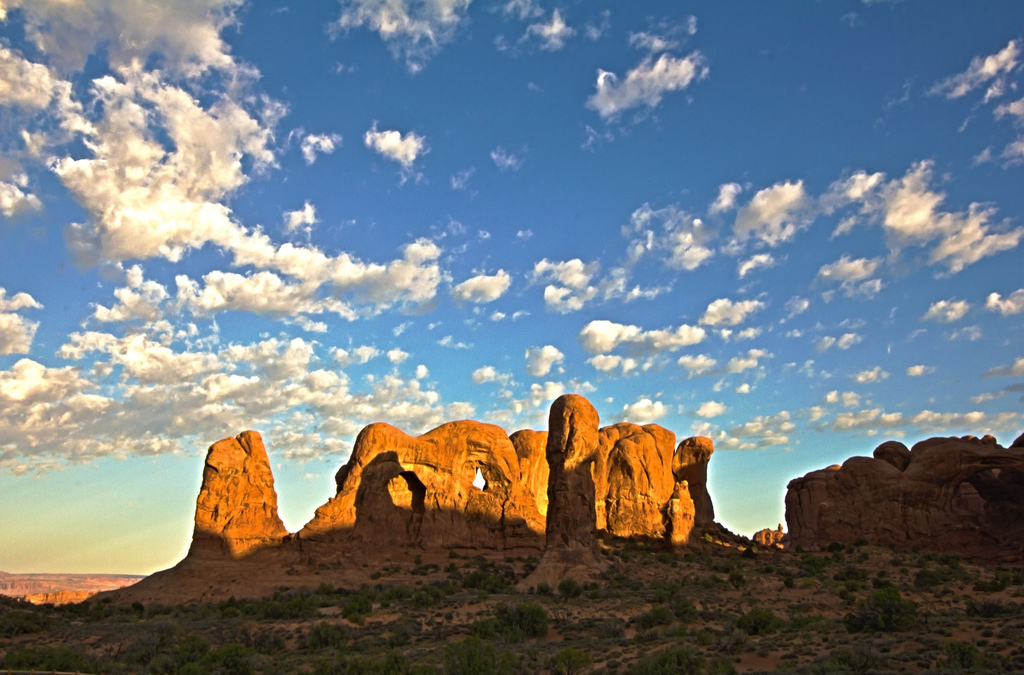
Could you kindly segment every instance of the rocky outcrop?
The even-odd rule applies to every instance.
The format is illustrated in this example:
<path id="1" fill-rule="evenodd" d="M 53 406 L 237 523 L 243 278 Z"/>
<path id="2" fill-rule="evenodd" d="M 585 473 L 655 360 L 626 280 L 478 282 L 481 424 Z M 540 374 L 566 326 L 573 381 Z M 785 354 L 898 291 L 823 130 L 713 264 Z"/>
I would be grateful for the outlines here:
<path id="1" fill-rule="evenodd" d="M 786 533 L 781 522 L 775 530 L 767 528 L 757 531 L 753 536 L 754 542 L 766 548 L 783 548 L 786 540 Z"/>
<path id="2" fill-rule="evenodd" d="M 546 448 L 548 435 L 546 431 L 535 431 L 526 429 L 515 432 L 509 437 L 518 455 L 520 472 L 519 482 L 530 494 L 534 495 L 536 505 L 540 514 L 546 517 L 548 505 L 547 487 L 549 475 L 549 470 L 546 455 Z"/>
<path id="3" fill-rule="evenodd" d="M 549 414 L 549 429 L 546 447 L 546 456 L 549 467 L 548 496 L 548 510 L 546 526 L 546 545 L 548 549 L 570 549 L 596 551 L 596 486 L 590 469 L 598 450 L 599 415 L 585 397 L 570 394 L 561 396 L 553 402 Z"/>
<path id="4" fill-rule="evenodd" d="M 628 423 L 621 423 L 599 429 L 598 446 L 591 472 L 595 486 L 596 528 L 614 536 L 629 537 L 664 538 L 667 530 L 666 508 L 673 494 L 675 484 L 672 469 L 675 434 L 655 424 L 641 426 Z"/>
<path id="5" fill-rule="evenodd" d="M 709 462 L 714 450 L 713 442 L 710 438 L 697 436 L 685 439 L 680 442 L 673 458 L 672 470 L 676 481 L 686 481 L 696 509 L 695 521 L 697 526 L 704 526 L 714 522 L 715 516 L 712 501 L 707 488 L 707 475 Z"/>
<path id="6" fill-rule="evenodd" d="M 298 534 L 299 540 L 315 542 L 347 541 L 399 547 L 504 549 L 519 546 L 538 547 L 545 528 L 537 497 L 523 481 L 519 455 L 505 432 L 498 426 L 470 421 L 449 422 L 419 437 L 410 436 L 390 425 L 381 423 L 365 427 L 357 438 L 350 459 L 336 474 L 338 494 L 317 510 L 315 516 Z M 486 482 L 482 490 L 473 484 L 478 470 Z M 535 474 L 542 474 L 531 455 L 527 463 Z"/>
<path id="7" fill-rule="evenodd" d="M 786 517 L 791 545 L 809 548 L 826 546 L 833 541 L 846 542 L 863 537 L 872 543 L 907 550 L 953 552 L 978 561 L 1018 561 L 1024 558 L 1024 447 L 1015 444 L 1003 449 L 991 435 L 980 439 L 968 436 L 960 438 L 932 438 L 918 443 L 908 451 L 901 443 L 887 442 L 877 448 L 872 458 L 854 456 L 841 465 L 810 473 L 789 483 L 786 499 Z"/>
<path id="8" fill-rule="evenodd" d="M 695 526 L 696 507 L 690 495 L 688 484 L 685 480 L 675 484 L 672 497 L 669 502 L 668 508 L 669 522 L 669 541 L 674 546 L 681 546 L 689 543 L 691 533 Z"/>
<path id="9" fill-rule="evenodd" d="M 233 558 L 241 558 L 260 548 L 278 545 L 289 534 L 278 515 L 277 496 L 268 457 L 259 432 L 246 431 L 234 438 L 229 438 L 216 442 L 208 449 L 199 496 L 197 500 L 193 538 L 188 556 L 193 557 L 228 555 Z"/>

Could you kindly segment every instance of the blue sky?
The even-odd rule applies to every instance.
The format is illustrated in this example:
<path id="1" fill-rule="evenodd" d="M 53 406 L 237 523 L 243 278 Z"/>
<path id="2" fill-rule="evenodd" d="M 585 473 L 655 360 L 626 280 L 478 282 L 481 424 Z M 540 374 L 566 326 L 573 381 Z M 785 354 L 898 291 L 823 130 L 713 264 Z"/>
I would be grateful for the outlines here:
<path id="1" fill-rule="evenodd" d="M 1024 54 L 1024 5 L 1014 2 L 643 3 L 452 0 L 343 0 L 295 4 L 230 0 L 0 0 L 0 492 L 0 570 L 147 573 L 172 564 L 186 551 L 206 446 L 253 427 L 269 445 L 285 524 L 297 530 L 332 493 L 333 477 L 363 425 L 383 420 L 416 434 L 452 419 L 473 418 L 515 429 L 545 427 L 549 402 L 565 391 L 588 395 L 606 423 L 628 420 L 715 439 L 710 486 L 720 521 L 745 535 L 781 522 L 787 480 L 872 449 L 884 439 L 993 433 L 1006 445 L 1024 429 L 1023 274 Z"/>

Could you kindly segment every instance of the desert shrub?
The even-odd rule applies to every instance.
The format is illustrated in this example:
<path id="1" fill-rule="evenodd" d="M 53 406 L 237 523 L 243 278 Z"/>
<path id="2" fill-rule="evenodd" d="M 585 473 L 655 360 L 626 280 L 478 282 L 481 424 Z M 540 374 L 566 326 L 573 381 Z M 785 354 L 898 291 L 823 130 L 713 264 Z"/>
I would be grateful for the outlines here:
<path id="1" fill-rule="evenodd" d="M 945 571 L 927 567 L 920 570 L 915 574 L 914 581 L 914 587 L 921 590 L 930 590 L 949 581 L 949 575 Z"/>
<path id="2" fill-rule="evenodd" d="M 38 646 L 8 652 L 0 662 L 0 667 L 7 669 L 52 671 L 83 671 L 87 672 L 94 671 L 94 662 L 70 649 L 65 647 L 58 647 Z"/>
<path id="3" fill-rule="evenodd" d="M 553 657 L 550 670 L 553 675 L 578 675 L 584 672 L 590 666 L 591 662 L 590 656 L 583 650 L 576 648 L 567 648 L 560 651 Z"/>
<path id="4" fill-rule="evenodd" d="M 644 631 L 659 625 L 668 625 L 672 623 L 675 617 L 672 611 L 669 607 L 662 605 L 658 605 L 650 610 L 633 618 L 633 623 L 637 630 Z"/>
<path id="5" fill-rule="evenodd" d="M 189 664 L 189 668 L 200 666 L 207 675 L 255 675 L 257 659 L 255 651 L 240 644 L 227 644 L 210 652 L 205 656 L 200 664 Z"/>
<path id="6" fill-rule="evenodd" d="M 537 638 L 545 636 L 548 632 L 549 616 L 547 611 L 540 605 L 536 603 L 520 603 L 513 607 L 502 603 L 497 606 L 496 617 L 502 632 L 512 638 L 518 637 Z"/>
<path id="7" fill-rule="evenodd" d="M 536 588 L 536 593 L 540 595 L 544 595 L 548 596 L 552 594 L 552 590 L 549 584 L 541 582 L 543 583 L 538 584 Z"/>
<path id="8" fill-rule="evenodd" d="M 173 661 L 179 668 L 187 664 L 201 661 L 210 650 L 210 644 L 206 640 L 199 636 L 194 634 L 188 634 L 171 653 Z"/>
<path id="9" fill-rule="evenodd" d="M 38 612 L 15 610 L 0 614 L 0 637 L 13 637 L 28 634 L 48 631 L 53 627 L 55 622 L 50 618 Z"/>
<path id="10" fill-rule="evenodd" d="M 328 648 L 334 648 L 340 650 L 344 649 L 348 642 L 349 638 L 348 630 L 344 626 L 322 622 L 313 626 L 306 635 L 306 647 L 311 650 L 316 650 Z"/>
<path id="11" fill-rule="evenodd" d="M 372 613 L 372 601 L 364 594 L 360 592 L 349 595 L 344 604 L 342 611 L 342 616 L 347 619 L 360 625 L 366 616 Z"/>
<path id="12" fill-rule="evenodd" d="M 604 620 L 597 624 L 595 630 L 597 637 L 603 639 L 622 638 L 625 634 L 626 623 L 621 619 L 615 618 L 610 618 Z"/>
<path id="13" fill-rule="evenodd" d="M 286 643 L 283 637 L 276 633 L 269 631 L 266 631 L 256 634 L 252 641 L 252 646 L 258 653 L 266 655 L 273 655 L 281 652 L 286 649 Z"/>
<path id="14" fill-rule="evenodd" d="M 568 578 L 561 581 L 558 586 L 558 593 L 565 599 L 567 599 L 579 597 L 582 593 L 582 587 L 574 579 Z"/>
<path id="15" fill-rule="evenodd" d="M 681 647 L 672 647 L 646 656 L 636 663 L 630 671 L 631 675 L 696 675 L 704 671 L 706 660 L 691 647 L 685 646 Z"/>
<path id="16" fill-rule="evenodd" d="M 748 612 L 740 617 L 737 622 L 737 627 L 745 632 L 749 635 L 765 635 L 776 631 L 784 622 L 769 609 L 759 607 L 755 606 Z"/>
<path id="17" fill-rule="evenodd" d="M 987 600 L 977 603 L 972 599 L 968 599 L 966 605 L 965 613 L 969 616 L 976 616 L 986 618 L 992 618 L 1004 614 L 1010 613 L 1013 610 L 1000 602 L 991 600 Z"/>
<path id="18" fill-rule="evenodd" d="M 462 641 L 446 645 L 443 663 L 445 675 L 520 675 L 528 672 L 519 659 L 509 651 L 498 651 L 491 645 L 476 637 L 470 637 Z"/>
<path id="19" fill-rule="evenodd" d="M 672 602 L 671 609 L 678 620 L 684 623 L 690 623 L 696 620 L 698 616 L 697 608 L 686 598 L 678 598 Z"/>
<path id="20" fill-rule="evenodd" d="M 844 624 L 849 632 L 887 632 L 908 630 L 916 624 L 917 616 L 917 604 L 911 601 L 903 600 L 898 590 L 893 587 L 876 590 L 868 599 L 860 603 L 857 610 L 846 615 L 843 620 Z"/>
<path id="21" fill-rule="evenodd" d="M 411 671 L 409 659 L 397 651 L 390 651 L 383 660 L 358 656 L 346 658 L 334 663 L 324 661 L 314 666 L 314 675 L 408 675 Z"/>
<path id="22" fill-rule="evenodd" d="M 868 645 L 858 644 L 851 649 L 847 648 L 841 648 L 834 650 L 825 658 L 812 668 L 813 673 L 875 673 L 881 664 L 881 659 Z"/>
<path id="23" fill-rule="evenodd" d="M 982 656 L 974 645 L 967 643 L 953 640 L 949 640 L 945 642 L 944 650 L 946 657 L 944 666 L 951 668 L 968 670 L 982 665 Z"/>

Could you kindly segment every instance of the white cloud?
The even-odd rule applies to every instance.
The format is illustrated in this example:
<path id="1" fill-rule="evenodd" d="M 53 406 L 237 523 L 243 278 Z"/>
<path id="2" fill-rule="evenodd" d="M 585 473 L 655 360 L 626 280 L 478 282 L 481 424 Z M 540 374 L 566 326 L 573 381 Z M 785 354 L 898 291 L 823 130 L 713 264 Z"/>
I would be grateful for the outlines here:
<path id="1" fill-rule="evenodd" d="M 403 168 L 403 172 L 409 172 L 417 158 L 429 152 L 425 137 L 410 131 L 403 135 L 398 130 L 390 130 L 378 131 L 376 121 L 364 135 L 365 146 L 386 158 L 399 163 Z"/>
<path id="2" fill-rule="evenodd" d="M 393 364 L 399 364 L 407 360 L 410 354 L 397 347 L 388 351 L 386 355 L 389 361 Z"/>
<path id="3" fill-rule="evenodd" d="M 609 372 L 621 367 L 621 371 L 624 375 L 634 370 L 638 367 L 638 362 L 634 358 L 622 357 L 618 355 L 603 354 L 594 356 L 587 360 L 595 369 L 604 372 Z"/>
<path id="4" fill-rule="evenodd" d="M 983 332 L 979 325 L 974 325 L 970 326 L 966 326 L 955 330 L 949 335 L 949 340 L 954 340 L 965 339 L 971 341 L 977 341 L 983 337 Z"/>
<path id="5" fill-rule="evenodd" d="M 739 241 L 754 237 L 773 247 L 792 240 L 799 231 L 809 226 L 813 219 L 812 200 L 808 197 L 802 181 L 780 183 L 758 191 L 747 205 L 738 211 L 734 227 L 734 232 Z"/>
<path id="6" fill-rule="evenodd" d="M 882 258 L 869 259 L 863 258 L 852 259 L 844 254 L 838 261 L 824 265 L 817 272 L 817 278 L 829 282 L 838 282 L 846 295 L 852 297 L 859 295 L 873 297 L 881 290 L 881 280 L 874 277 L 882 264 Z"/>
<path id="7" fill-rule="evenodd" d="M 508 383 L 511 379 L 511 374 L 499 372 L 494 366 L 484 366 L 473 371 L 471 378 L 475 384 L 481 384 L 491 382 L 496 382 L 503 385 Z"/>
<path id="8" fill-rule="evenodd" d="M 18 53 L 0 45 L 0 105 L 29 109 L 44 109 L 48 107 L 62 84 L 60 79 L 52 75 L 49 69 L 44 65 L 32 62 L 24 58 Z"/>
<path id="9" fill-rule="evenodd" d="M 755 255 L 739 264 L 737 268 L 738 275 L 741 279 L 751 272 L 756 269 L 774 267 L 776 263 L 775 258 L 769 253 L 762 253 Z"/>
<path id="10" fill-rule="evenodd" d="M 707 355 L 686 355 L 679 358 L 677 363 L 688 371 L 688 377 L 700 376 L 712 371 L 717 364 L 716 360 Z"/>
<path id="11" fill-rule="evenodd" d="M 536 0 L 508 0 L 501 9 L 504 15 L 516 15 L 522 21 L 541 16 L 544 12 L 538 5 Z"/>
<path id="12" fill-rule="evenodd" d="M 935 371 L 935 367 L 923 365 L 916 365 L 906 368 L 906 374 L 909 377 L 918 377 L 929 374 Z"/>
<path id="13" fill-rule="evenodd" d="M 668 36 L 645 31 L 630 33 L 628 39 L 630 45 L 649 52 L 651 54 L 655 54 L 677 48 L 679 43 Z"/>
<path id="14" fill-rule="evenodd" d="M 337 148 L 341 147 L 343 137 L 338 134 L 308 134 L 302 138 L 300 147 L 301 152 L 307 164 L 311 165 L 315 163 L 318 154 L 332 154 Z"/>
<path id="15" fill-rule="evenodd" d="M 454 349 L 468 349 L 472 348 L 472 344 L 468 344 L 461 341 L 456 341 L 452 335 L 448 335 L 437 341 L 437 345 Z"/>
<path id="16" fill-rule="evenodd" d="M 535 377 L 542 377 L 549 374 L 554 364 L 562 362 L 564 358 L 564 354 L 553 346 L 547 345 L 543 347 L 532 346 L 528 348 L 525 353 L 527 373 Z"/>
<path id="17" fill-rule="evenodd" d="M 849 408 L 859 406 L 861 402 L 861 396 L 854 392 L 845 392 L 841 393 L 837 390 L 833 390 L 826 395 L 825 399 L 825 403 L 829 404 L 842 403 L 843 407 Z"/>
<path id="18" fill-rule="evenodd" d="M 42 203 L 35 194 L 23 192 L 24 185 L 4 181 L 0 181 L 0 213 L 9 219 L 23 212 L 31 210 L 38 210 L 42 209 Z"/>
<path id="19" fill-rule="evenodd" d="M 735 388 L 734 392 L 737 394 L 749 394 L 751 390 L 749 383 L 744 383 L 739 386 Z"/>
<path id="20" fill-rule="evenodd" d="M 998 376 L 1005 377 L 1024 377 L 1024 357 L 1020 357 L 1016 359 L 1012 365 L 995 367 L 990 369 L 983 374 L 985 378 Z"/>
<path id="21" fill-rule="evenodd" d="M 42 305 L 27 293 L 19 292 L 7 300 L 5 288 L 0 287 L 0 355 L 25 354 L 29 353 L 33 340 L 39 324 L 28 319 L 14 312 L 25 309 L 42 309 Z"/>
<path id="22" fill-rule="evenodd" d="M 712 418 L 724 414 L 727 410 L 726 406 L 721 403 L 714 401 L 707 401 L 700 405 L 696 412 L 698 416 L 706 418 Z"/>
<path id="23" fill-rule="evenodd" d="M 683 347 L 699 343 L 706 337 L 706 332 L 701 328 L 684 324 L 675 329 L 669 328 L 658 330 L 645 331 L 634 325 L 624 325 L 605 320 L 595 320 L 588 323 L 580 332 L 577 339 L 583 348 L 592 354 L 606 354 L 621 345 L 626 345 L 628 353 L 634 356 L 644 356 L 655 355 L 665 351 L 675 351 Z"/>
<path id="24" fill-rule="evenodd" d="M 970 304 L 967 301 L 950 299 L 935 302 L 931 305 L 926 313 L 922 316 L 922 320 L 927 320 L 945 323 L 952 323 L 960 320 L 966 315 L 970 308 Z"/>
<path id="25" fill-rule="evenodd" d="M 7 292 L 5 288 L 0 287 L 0 311 L 10 312 L 17 311 L 28 308 L 38 309 L 42 309 L 43 306 L 36 301 L 32 296 L 27 293 L 21 292 L 17 293 L 9 299 L 5 296 Z"/>
<path id="26" fill-rule="evenodd" d="M 797 296 L 793 296 L 786 304 L 786 308 L 788 312 L 788 317 L 792 318 L 807 311 L 809 309 L 810 303 L 808 299 Z"/>
<path id="27" fill-rule="evenodd" d="M 647 202 L 631 214 L 629 225 L 623 228 L 623 235 L 631 237 L 627 250 L 627 264 L 634 264 L 649 251 L 655 251 L 662 254 L 666 263 L 672 268 L 690 271 L 694 270 L 714 256 L 714 251 L 706 245 L 712 236 L 701 220 L 673 206 L 655 210 Z M 657 220 L 659 227 L 654 227 Z"/>
<path id="28" fill-rule="evenodd" d="M 678 58 L 663 53 L 655 62 L 652 56 L 648 56 L 621 80 L 613 73 L 599 69 L 596 85 L 596 92 L 587 100 L 587 106 L 598 112 L 602 118 L 611 118 L 630 108 L 645 105 L 649 108 L 654 108 L 660 103 L 665 93 L 686 89 L 693 81 L 706 78 L 709 72 L 703 56 L 698 50 L 683 58 Z"/>
<path id="29" fill-rule="evenodd" d="M 769 447 L 775 445 L 785 445 L 789 443 L 789 435 L 795 428 L 788 411 L 783 410 L 775 415 L 769 416 L 757 416 L 745 423 L 734 427 L 729 430 L 723 443 L 723 447 L 737 449 L 757 449 Z"/>
<path id="30" fill-rule="evenodd" d="M 416 73 L 448 42 L 452 39 L 472 0 L 342 0 L 342 12 L 334 27 L 343 30 L 364 26 L 377 33 L 387 44 L 396 58 L 403 58 L 410 72 Z"/>
<path id="31" fill-rule="evenodd" d="M 845 333 L 838 338 L 830 336 L 824 336 L 814 343 L 816 350 L 820 352 L 824 352 L 836 346 L 839 350 L 846 350 L 862 341 L 863 337 L 856 333 Z"/>
<path id="32" fill-rule="evenodd" d="M 597 262 L 585 264 L 579 259 L 560 262 L 549 261 L 545 258 L 535 264 L 530 277 L 531 283 L 540 283 L 544 281 L 555 282 L 545 287 L 544 298 L 547 310 L 565 313 L 580 310 L 586 303 L 598 297 L 599 289 L 589 284 L 601 267 Z"/>
<path id="33" fill-rule="evenodd" d="M 737 183 L 727 183 L 720 185 L 718 195 L 715 200 L 710 206 L 708 210 L 709 214 L 718 214 L 730 211 L 736 207 L 737 196 L 744 190 L 741 185 Z"/>
<path id="34" fill-rule="evenodd" d="M 976 88 L 1004 75 L 1009 73 L 1017 66 L 1020 49 L 1018 41 L 1012 39 L 1006 47 L 994 54 L 983 57 L 977 57 L 973 58 L 967 70 L 963 72 L 945 79 L 935 84 L 928 93 L 934 95 L 942 95 L 949 99 L 959 98 Z"/>
<path id="35" fill-rule="evenodd" d="M 135 264 L 126 272 L 126 286 L 115 290 L 114 293 L 117 303 L 108 308 L 101 305 L 96 306 L 93 317 L 100 322 L 118 322 L 140 320 L 151 323 L 161 318 L 163 314 L 162 306 L 169 296 L 165 287 L 157 282 L 145 279 L 141 267 Z"/>
<path id="36" fill-rule="evenodd" d="M 998 311 L 1004 316 L 1024 312 L 1024 289 L 1018 289 L 1004 299 L 999 293 L 992 293 L 987 297 L 985 305 L 987 309 L 994 311 Z"/>
<path id="37" fill-rule="evenodd" d="M 285 229 L 288 233 L 304 227 L 305 225 L 307 229 L 317 222 L 315 207 L 310 202 L 306 201 L 302 209 L 286 212 L 284 213 Z"/>
<path id="38" fill-rule="evenodd" d="M 765 303 L 755 300 L 749 300 L 733 302 L 727 298 L 721 298 L 710 303 L 700 319 L 701 325 L 718 326 L 735 326 L 744 322 L 749 315 L 763 308 Z"/>
<path id="39" fill-rule="evenodd" d="M 770 358 L 773 356 L 766 351 L 761 349 L 749 349 L 745 356 L 738 356 L 730 359 L 725 368 L 725 374 L 736 374 L 751 369 L 759 367 L 761 358 Z"/>
<path id="40" fill-rule="evenodd" d="M 620 418 L 621 420 L 631 422 L 635 424 L 643 425 L 648 424 L 667 415 L 668 411 L 667 407 L 660 401 L 653 401 L 649 398 L 641 398 L 634 403 L 624 405 Z"/>
<path id="41" fill-rule="evenodd" d="M 503 270 L 499 270 L 495 275 L 479 275 L 466 280 L 452 288 L 451 294 L 458 302 L 483 303 L 488 303 L 498 299 L 507 291 L 511 284 L 511 276 Z"/>
<path id="42" fill-rule="evenodd" d="M 540 42 L 541 49 L 547 51 L 557 51 L 563 48 L 567 39 L 575 35 L 576 31 L 567 25 L 559 10 L 554 9 L 549 23 L 540 22 L 529 25 L 522 39 L 537 38 Z"/>
<path id="43" fill-rule="evenodd" d="M 883 370 L 879 365 L 871 369 L 862 371 L 857 373 L 850 378 L 858 384 L 868 384 L 882 381 L 889 377 L 889 373 Z"/>
<path id="44" fill-rule="evenodd" d="M 377 357 L 381 354 L 380 350 L 372 346 L 364 345 L 348 350 L 337 348 L 333 350 L 333 357 L 343 368 L 354 363 L 361 365 L 366 363 L 372 359 Z"/>
<path id="45" fill-rule="evenodd" d="M 452 190 L 465 190 L 469 180 L 475 172 L 475 167 L 471 167 L 467 169 L 462 170 L 451 176 L 450 182 Z"/>
<path id="46" fill-rule="evenodd" d="M 508 170 L 517 171 L 523 166 L 523 160 L 512 153 L 507 152 L 503 147 L 499 146 L 490 153 L 490 157 L 497 167 L 502 171 Z"/>

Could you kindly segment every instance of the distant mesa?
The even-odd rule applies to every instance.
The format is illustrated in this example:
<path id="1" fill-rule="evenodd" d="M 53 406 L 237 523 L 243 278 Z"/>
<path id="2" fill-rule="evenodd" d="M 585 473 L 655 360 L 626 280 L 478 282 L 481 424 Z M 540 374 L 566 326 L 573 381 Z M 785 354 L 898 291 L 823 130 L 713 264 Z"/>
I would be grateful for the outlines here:
<path id="1" fill-rule="evenodd" d="M 790 545 L 807 549 L 824 547 L 833 542 L 850 542 L 859 539 L 896 549 L 955 553 L 978 562 L 1018 562 L 1024 557 L 1024 434 L 1004 449 L 993 436 L 987 435 L 979 439 L 973 436 L 928 438 L 909 449 L 902 443 L 890 440 L 877 447 L 872 457 L 852 457 L 842 464 L 807 474 L 790 482 L 785 500 Z"/>
<path id="2" fill-rule="evenodd" d="M 548 431 L 520 430 L 510 436 L 499 426 L 472 421 L 448 422 L 420 436 L 411 436 L 386 423 L 370 424 L 359 433 L 350 457 L 336 474 L 337 492 L 298 533 L 288 533 L 278 515 L 272 470 L 260 435 L 253 430 L 215 443 L 208 449 L 197 506 L 192 546 L 179 564 L 112 595 L 118 601 L 176 602 L 266 595 L 280 584 L 335 582 L 364 583 L 371 571 L 410 554 L 433 551 L 492 552 L 540 557 L 536 571 L 523 584 L 552 583 L 571 575 L 581 581 L 603 569 L 599 537 L 640 538 L 685 547 L 695 526 L 714 525 L 714 511 L 707 489 L 707 466 L 714 449 L 710 438 L 689 438 L 676 445 L 675 434 L 659 426 L 622 423 L 600 428 L 597 410 L 582 396 L 564 395 L 551 404 Z M 482 489 L 473 484 L 478 473 L 485 479 Z"/>

